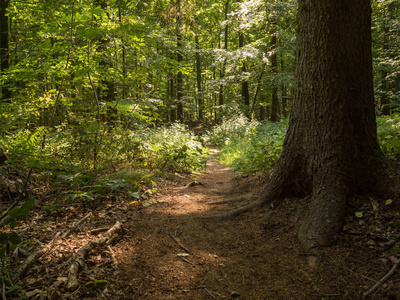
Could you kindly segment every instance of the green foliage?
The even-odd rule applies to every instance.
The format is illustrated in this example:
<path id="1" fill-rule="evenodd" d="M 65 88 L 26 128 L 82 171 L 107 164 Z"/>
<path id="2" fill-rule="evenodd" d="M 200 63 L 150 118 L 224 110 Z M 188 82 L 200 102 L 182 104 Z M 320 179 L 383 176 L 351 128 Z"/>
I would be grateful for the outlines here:
<path id="1" fill-rule="evenodd" d="M 283 141 L 287 126 L 286 122 L 276 123 L 270 123 L 262 124 L 254 121 L 250 122 L 243 116 L 224 120 L 221 125 L 215 126 L 208 136 L 210 141 L 215 144 L 222 147 L 222 151 L 220 156 L 220 160 L 233 168 L 233 170 L 243 173 L 251 173 L 263 171 L 269 168 L 273 168 L 277 161 L 282 150 Z"/>
<path id="2" fill-rule="evenodd" d="M 222 162 L 230 166 L 236 171 L 244 173 L 252 173 L 262 171 L 274 167 L 281 153 L 284 138 L 286 133 L 287 125 L 287 120 L 280 123 L 269 123 L 261 124 L 253 121 L 251 122 L 242 116 L 236 118 L 224 119 L 221 125 L 216 125 L 208 134 L 208 138 L 210 142 L 222 148 L 220 158 Z M 396 114 L 389 117 L 381 117 L 377 118 L 378 132 L 378 138 L 381 148 L 385 155 L 396 160 L 400 160 L 400 114 Z"/>
<path id="3" fill-rule="evenodd" d="M 0 261 L 3 263 L 0 267 L 0 284 L 5 283 L 6 289 L 6 295 L 10 297 L 15 295 L 19 291 L 21 287 L 13 283 L 10 279 L 9 273 L 4 261 L 5 256 L 12 250 L 19 245 L 22 241 L 21 237 L 14 230 L 17 224 L 17 221 L 24 220 L 27 218 L 29 211 L 35 203 L 35 199 L 31 198 L 19 206 L 15 207 L 8 211 L 8 213 L 1 216 L 3 222 L 0 225 Z M 5 228 L 8 224 L 11 229 L 6 231 Z"/>
<path id="4" fill-rule="evenodd" d="M 204 169 L 208 156 L 208 151 L 204 144 L 202 139 L 195 136 L 187 130 L 186 126 L 178 123 L 174 123 L 167 127 L 158 128 L 148 131 L 148 142 L 144 143 L 146 161 L 154 168 L 158 168 L 162 170 L 167 169 L 174 171 L 187 172 Z"/>
<path id="5" fill-rule="evenodd" d="M 377 118 L 378 132 L 378 137 L 382 151 L 384 152 L 386 156 L 398 160 L 400 159 L 400 114 L 396 114 L 389 117 L 381 117 Z"/>

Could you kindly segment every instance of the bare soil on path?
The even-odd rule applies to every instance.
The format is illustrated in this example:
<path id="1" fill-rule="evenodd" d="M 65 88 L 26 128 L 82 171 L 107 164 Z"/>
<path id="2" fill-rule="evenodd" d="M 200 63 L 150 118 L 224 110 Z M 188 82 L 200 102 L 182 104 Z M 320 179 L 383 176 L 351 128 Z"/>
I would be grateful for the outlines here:
<path id="1" fill-rule="evenodd" d="M 276 208 L 266 207 L 256 212 L 247 213 L 233 219 L 223 220 L 204 219 L 198 218 L 219 213 L 246 204 L 242 202 L 217 205 L 211 203 L 227 200 L 250 192 L 257 194 L 268 179 L 264 176 L 236 177 L 230 169 L 211 159 L 206 172 L 196 177 L 201 184 L 185 187 L 186 181 L 178 186 L 165 186 L 159 199 L 161 203 L 136 212 L 126 224 L 130 237 L 119 244 L 118 257 L 118 269 L 110 279 L 112 285 L 119 288 L 113 291 L 118 299 L 332 299 L 360 299 L 362 294 L 372 286 L 389 270 L 396 259 L 396 254 L 389 254 L 388 249 L 379 246 L 367 232 L 357 232 L 351 228 L 361 229 L 369 224 L 359 224 L 358 218 L 349 218 L 348 233 L 338 237 L 336 244 L 319 251 L 315 257 L 303 252 L 295 237 L 308 199 L 285 199 Z M 372 299 L 398 299 L 400 292 L 400 276 L 395 276 L 373 294 Z"/>

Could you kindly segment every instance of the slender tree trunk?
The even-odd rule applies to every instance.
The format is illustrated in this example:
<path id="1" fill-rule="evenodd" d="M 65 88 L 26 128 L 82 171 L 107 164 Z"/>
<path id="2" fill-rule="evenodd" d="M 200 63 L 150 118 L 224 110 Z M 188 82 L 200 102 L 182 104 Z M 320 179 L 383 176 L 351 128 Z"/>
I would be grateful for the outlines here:
<path id="1" fill-rule="evenodd" d="M 125 99 L 127 95 L 125 81 L 127 77 L 126 57 L 126 51 L 123 37 L 121 37 L 122 58 L 122 74 L 123 78 L 122 91 L 122 98 Z M 122 25 L 122 11 L 121 13 L 122 8 L 121 4 L 121 0 L 118 0 L 118 13 L 119 23 L 121 27 Z"/>
<path id="2" fill-rule="evenodd" d="M 287 105 L 287 101 L 289 97 L 287 95 L 287 91 L 284 83 L 281 83 L 281 89 L 282 97 L 281 95 L 282 101 L 282 114 L 284 118 L 287 118 L 288 116 Z M 283 74 L 284 70 L 284 61 L 282 57 L 281 62 L 281 71 Z"/>
<path id="3" fill-rule="evenodd" d="M 195 37 L 196 51 L 197 49 L 196 56 L 196 68 L 197 86 L 197 90 L 198 110 L 198 117 L 199 121 L 203 121 L 203 112 L 204 106 L 203 101 L 202 86 L 201 67 L 201 63 L 200 48 L 198 35 L 196 35 Z"/>
<path id="4" fill-rule="evenodd" d="M 279 121 L 279 101 L 278 97 L 277 76 L 277 56 L 276 49 L 277 39 L 275 31 L 272 36 L 271 43 L 272 48 L 271 61 L 271 66 L 273 75 L 272 88 L 272 92 L 271 113 L 271 122 L 275 122 Z"/>
<path id="5" fill-rule="evenodd" d="M 257 102 L 257 99 L 261 84 L 263 76 L 265 71 L 266 63 L 263 63 L 259 78 L 258 79 L 256 89 L 254 95 L 253 100 L 249 114 L 249 116 L 251 119 Z"/>
<path id="6" fill-rule="evenodd" d="M 1 69 L 1 73 L 3 76 L 8 69 L 9 67 L 9 21 L 8 17 L 7 10 L 9 4 L 9 0 L 0 0 L 0 54 L 1 64 L 0 62 Z M 11 91 L 9 87 L 9 83 L 2 84 L 1 91 L 1 98 L 3 102 L 11 102 Z"/>
<path id="7" fill-rule="evenodd" d="M 373 90 L 372 71 L 370 3 L 366 0 L 336 0 L 300 0 L 298 11 L 298 27 L 297 32 L 295 82 L 296 96 L 290 116 L 289 126 L 283 147 L 283 151 L 272 177 L 261 198 L 257 202 L 222 215 L 226 218 L 261 206 L 272 201 L 300 191 L 311 195 L 308 211 L 300 226 L 298 236 L 303 247 L 307 249 L 330 243 L 336 234 L 342 230 L 346 209 L 347 198 L 358 193 L 375 193 L 386 196 L 397 193 L 398 172 L 391 168 L 380 149 L 377 136 Z"/>
<path id="8" fill-rule="evenodd" d="M 249 119 L 250 117 L 250 101 L 249 88 L 248 81 L 247 79 L 242 81 L 241 94 L 243 101 L 244 104 L 246 108 L 246 115 Z M 244 46 L 244 35 L 240 30 L 239 32 L 239 48 L 245 47 Z M 242 74 L 244 74 L 247 72 L 246 68 L 246 64 L 245 59 L 242 63 Z"/>
<path id="9" fill-rule="evenodd" d="M 113 67 L 110 61 L 108 61 L 106 51 L 109 46 L 109 42 L 106 36 L 101 36 L 99 39 L 99 45 L 97 50 L 102 54 L 102 58 L 99 63 L 102 68 L 101 72 L 103 72 L 103 78 L 101 81 L 103 87 L 105 87 L 105 93 L 100 87 L 98 91 L 99 99 L 101 100 L 110 102 L 115 100 L 115 85 L 112 80 L 104 79 L 105 75 L 104 72 Z M 101 7 L 105 12 L 108 9 L 107 2 L 103 0 L 95 0 L 94 4 Z M 109 18 L 108 12 L 107 15 Z"/>
<path id="10" fill-rule="evenodd" d="M 229 4 L 230 0 L 226 0 L 225 4 L 224 15 L 225 26 L 224 29 L 224 50 L 227 51 L 228 49 L 228 29 L 229 27 L 227 22 L 228 20 L 228 16 Z M 223 84 L 221 81 L 219 92 L 219 106 L 222 106 L 224 103 L 224 93 Z M 225 75 L 226 58 L 224 61 L 222 67 L 220 71 L 220 80 L 222 81 Z M 221 47 L 219 44 L 219 48 Z"/>
<path id="11" fill-rule="evenodd" d="M 176 19 L 176 26 L 177 48 L 177 61 L 179 65 L 183 60 L 182 49 L 181 16 L 181 0 L 177 0 L 176 3 L 177 16 Z M 184 118 L 183 111 L 183 75 L 181 71 L 179 71 L 177 75 L 177 117 L 178 121 L 183 122 Z"/>
<path id="12" fill-rule="evenodd" d="M 176 120 L 176 109 L 174 105 L 173 105 L 175 97 L 175 91 L 174 78 L 175 77 L 171 76 L 169 81 L 170 85 L 170 99 L 171 103 L 170 112 L 170 120 L 171 122 L 175 122 Z"/>

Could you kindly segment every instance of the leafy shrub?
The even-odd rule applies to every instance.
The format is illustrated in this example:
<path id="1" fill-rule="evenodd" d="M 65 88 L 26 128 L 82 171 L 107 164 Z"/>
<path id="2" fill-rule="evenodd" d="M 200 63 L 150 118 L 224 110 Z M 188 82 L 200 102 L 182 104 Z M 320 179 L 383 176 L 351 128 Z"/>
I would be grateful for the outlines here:
<path id="1" fill-rule="evenodd" d="M 179 171 L 188 172 L 204 168 L 208 157 L 208 152 L 203 140 L 195 136 L 187 130 L 186 126 L 178 123 L 175 123 L 167 127 L 156 128 L 151 130 L 149 130 L 144 148 L 147 150 L 144 153 L 146 161 L 150 163 L 152 167 L 163 170 L 168 169 L 175 171 Z"/>
<path id="2" fill-rule="evenodd" d="M 250 121 L 243 116 L 223 120 L 222 124 L 214 127 L 208 134 L 208 138 L 211 143 L 222 147 L 222 151 L 219 159 L 224 163 L 232 167 L 233 170 L 244 173 L 252 173 L 262 171 L 268 168 L 274 167 L 280 155 L 287 125 L 286 122 L 261 124 L 255 121 Z"/>
<path id="3" fill-rule="evenodd" d="M 396 159 L 400 159 L 400 114 L 395 114 L 395 115 L 377 118 L 378 132 L 378 137 L 382 151 L 384 152 L 386 156 Z"/>
<path id="4" fill-rule="evenodd" d="M 144 126 L 133 131 L 120 126 L 110 127 L 105 124 L 100 124 L 87 120 L 83 126 L 62 125 L 51 131 L 44 127 L 40 127 L 33 130 L 23 129 L 10 134 L 0 141 L 3 150 L 8 152 L 9 161 L 16 163 L 20 162 L 29 166 L 46 169 L 61 169 L 74 174 L 84 171 L 101 168 L 108 169 L 110 164 L 118 165 L 122 163 L 126 166 L 133 165 L 137 168 L 166 169 L 177 172 L 187 172 L 204 167 L 207 159 L 208 153 L 202 139 L 197 138 L 183 125 L 176 123 L 169 126 L 150 128 Z"/>
<path id="5" fill-rule="evenodd" d="M 252 136 L 255 132 L 260 123 L 256 121 L 249 121 L 245 116 L 241 115 L 237 115 L 230 118 L 224 118 L 221 124 L 213 127 L 212 130 L 207 133 L 207 138 L 213 145 L 220 146 L 225 146 L 238 141 L 244 138 Z"/>

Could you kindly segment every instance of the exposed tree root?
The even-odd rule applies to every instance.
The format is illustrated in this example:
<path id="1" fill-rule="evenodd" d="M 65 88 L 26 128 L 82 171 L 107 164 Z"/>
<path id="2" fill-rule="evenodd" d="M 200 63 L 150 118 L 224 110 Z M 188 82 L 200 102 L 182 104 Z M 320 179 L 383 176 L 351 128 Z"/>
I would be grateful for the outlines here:
<path id="1" fill-rule="evenodd" d="M 249 194 L 240 196 L 227 200 L 214 202 L 210 203 L 212 205 L 218 205 L 231 203 L 245 201 L 251 200 L 254 197 L 253 194 Z"/>
<path id="2" fill-rule="evenodd" d="M 332 240 L 333 236 L 342 230 L 343 226 L 346 208 L 346 202 L 348 194 L 346 183 L 332 176 L 328 171 L 326 176 L 322 174 L 316 177 L 311 200 L 305 217 L 302 222 L 298 232 L 298 237 L 304 249 L 308 250 L 317 246 L 324 245 L 328 245 Z M 324 202 L 324 206 L 320 204 Z"/>

